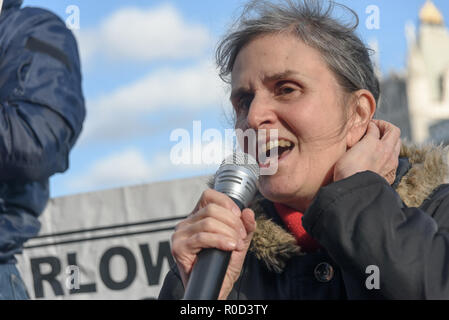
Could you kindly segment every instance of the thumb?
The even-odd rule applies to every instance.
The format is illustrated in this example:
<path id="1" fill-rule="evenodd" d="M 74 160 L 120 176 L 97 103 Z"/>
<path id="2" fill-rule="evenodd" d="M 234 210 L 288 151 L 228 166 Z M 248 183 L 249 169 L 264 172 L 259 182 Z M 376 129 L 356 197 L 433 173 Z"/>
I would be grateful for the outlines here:
<path id="1" fill-rule="evenodd" d="M 241 249 L 244 251 L 247 250 L 252 240 L 254 233 L 256 229 L 257 225 L 255 218 L 255 214 L 254 214 L 253 210 L 247 208 L 242 211 L 242 218 L 241 216 L 242 221 L 247 233 L 247 237 L 243 240 L 243 245 Z"/>
<path id="2" fill-rule="evenodd" d="M 244 226 L 248 234 L 249 235 L 253 233 L 256 229 L 257 224 L 255 220 L 255 214 L 252 209 L 247 208 L 242 211 L 242 214 L 241 218 Z"/>
<path id="3" fill-rule="evenodd" d="M 369 122 L 371 123 L 369 123 L 366 135 L 366 137 L 372 137 L 379 141 L 380 137 L 380 131 L 377 125 L 372 121 Z"/>

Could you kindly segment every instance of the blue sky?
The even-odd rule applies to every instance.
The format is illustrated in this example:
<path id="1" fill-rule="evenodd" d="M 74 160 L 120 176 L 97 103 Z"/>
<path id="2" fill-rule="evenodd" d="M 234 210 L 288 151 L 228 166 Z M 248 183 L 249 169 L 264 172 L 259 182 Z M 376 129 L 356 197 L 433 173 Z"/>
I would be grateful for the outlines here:
<path id="1" fill-rule="evenodd" d="M 177 166 L 170 162 L 170 152 L 177 141 L 170 141 L 171 132 L 178 128 L 191 132 L 194 120 L 201 120 L 202 130 L 215 128 L 221 131 L 231 126 L 227 117 L 229 110 L 226 87 L 220 83 L 213 65 L 214 47 L 245 1 L 237 0 L 177 0 L 169 1 L 117 0 L 101 1 L 75 0 L 25 0 L 23 5 L 47 8 L 61 17 L 64 21 L 73 16 L 73 11 L 65 12 L 72 5 L 79 7 L 79 29 L 74 31 L 77 38 L 82 59 L 83 87 L 88 112 L 82 136 L 71 153 L 69 171 L 51 177 L 51 196 L 55 197 L 117 187 L 193 176 L 212 173 L 219 165 L 191 165 Z M 405 30 L 406 22 L 419 26 L 418 12 L 426 0 L 339 0 L 358 13 L 360 20 L 358 32 L 366 43 L 377 43 L 381 71 L 384 76 L 394 70 L 399 71 L 405 68 L 407 49 Z M 379 29 L 367 28 L 366 22 L 371 15 L 365 11 L 373 4 L 379 8 Z M 449 0 L 434 0 L 435 5 L 440 9 L 445 17 L 449 17 Z"/>

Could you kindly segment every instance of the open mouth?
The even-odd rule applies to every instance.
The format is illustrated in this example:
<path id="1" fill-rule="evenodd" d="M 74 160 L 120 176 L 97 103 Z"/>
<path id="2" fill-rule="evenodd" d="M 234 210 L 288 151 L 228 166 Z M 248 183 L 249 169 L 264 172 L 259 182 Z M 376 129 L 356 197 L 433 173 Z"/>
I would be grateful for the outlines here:
<path id="1" fill-rule="evenodd" d="M 266 143 L 262 144 L 260 152 L 258 154 L 257 160 L 260 165 L 264 165 L 268 164 L 270 160 L 271 160 L 275 157 L 279 160 L 283 158 L 293 149 L 295 145 L 290 141 L 283 139 L 279 139 L 274 141 L 269 141 Z"/>

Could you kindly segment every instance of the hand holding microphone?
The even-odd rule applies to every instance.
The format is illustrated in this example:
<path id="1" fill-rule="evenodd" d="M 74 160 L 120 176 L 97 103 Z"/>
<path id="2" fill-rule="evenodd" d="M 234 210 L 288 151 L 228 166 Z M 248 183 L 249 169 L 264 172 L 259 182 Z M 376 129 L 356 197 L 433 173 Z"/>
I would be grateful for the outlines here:
<path id="1" fill-rule="evenodd" d="M 225 160 L 215 176 L 215 190 L 209 189 L 204 191 L 195 208 L 189 217 L 178 224 L 172 238 L 172 252 L 181 275 L 186 292 L 185 299 L 225 299 L 231 291 L 234 284 L 238 278 L 254 232 L 256 227 L 254 212 L 250 209 L 242 209 L 248 206 L 257 191 L 258 165 L 241 165 L 243 159 L 242 155 L 234 154 L 233 161 Z"/>

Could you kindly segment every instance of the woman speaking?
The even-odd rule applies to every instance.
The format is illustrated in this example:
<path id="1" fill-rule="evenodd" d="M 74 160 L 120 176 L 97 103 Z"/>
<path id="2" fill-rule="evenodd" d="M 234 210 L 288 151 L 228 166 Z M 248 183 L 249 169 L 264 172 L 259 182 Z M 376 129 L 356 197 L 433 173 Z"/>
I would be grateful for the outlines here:
<path id="1" fill-rule="evenodd" d="M 278 170 L 274 175 L 261 175 L 259 182 L 259 194 L 251 209 L 240 210 L 229 197 L 210 188 L 204 192 L 190 216 L 178 224 L 172 238 L 172 253 L 176 262 L 167 276 L 160 294 L 160 299 L 181 299 L 198 253 L 205 248 L 215 248 L 233 252 L 219 296 L 225 299 L 449 299 L 449 185 L 444 185 L 448 180 L 449 172 L 443 148 L 430 146 L 419 147 L 402 145 L 398 128 L 384 121 L 373 120 L 380 93 L 367 48 L 355 34 L 356 23 L 349 25 L 334 18 L 336 6 L 357 17 L 349 8 L 329 2 L 302 0 L 274 4 L 266 1 L 254 1 L 247 5 L 237 22 L 219 44 L 216 55 L 221 77 L 231 85 L 236 129 L 277 130 Z"/>

